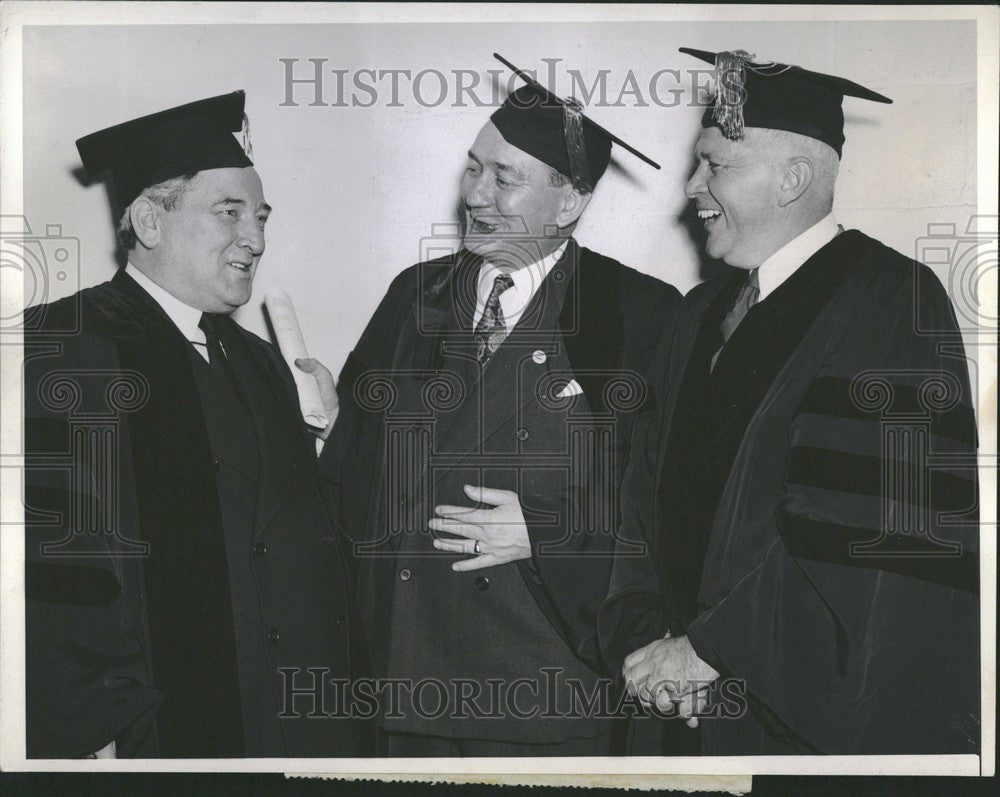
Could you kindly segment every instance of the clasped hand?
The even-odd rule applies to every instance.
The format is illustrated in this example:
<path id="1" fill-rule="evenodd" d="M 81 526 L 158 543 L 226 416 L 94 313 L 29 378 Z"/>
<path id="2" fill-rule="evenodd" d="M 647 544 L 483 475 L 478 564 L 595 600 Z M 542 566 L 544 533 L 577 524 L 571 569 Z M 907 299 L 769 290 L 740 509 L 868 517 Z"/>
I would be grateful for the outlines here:
<path id="1" fill-rule="evenodd" d="M 698 726 L 697 715 L 705 705 L 709 686 L 720 674 L 709 665 L 700 659 L 686 636 L 658 639 L 634 652 L 625 659 L 622 672 L 628 691 L 647 705 L 655 705 L 657 710 L 665 712 L 671 709 L 671 704 L 675 704 L 680 715 L 686 718 L 688 725 L 693 728 Z"/>
<path id="2" fill-rule="evenodd" d="M 491 508 L 482 509 L 444 505 L 435 507 L 436 517 L 429 521 L 429 528 L 436 532 L 445 532 L 463 539 L 436 538 L 433 543 L 438 550 L 469 555 L 473 557 L 452 563 L 452 569 L 459 572 L 481 569 L 529 558 L 531 554 L 530 540 L 518 495 L 512 491 L 465 485 L 464 490 L 469 499 L 478 503 L 491 505 Z"/>

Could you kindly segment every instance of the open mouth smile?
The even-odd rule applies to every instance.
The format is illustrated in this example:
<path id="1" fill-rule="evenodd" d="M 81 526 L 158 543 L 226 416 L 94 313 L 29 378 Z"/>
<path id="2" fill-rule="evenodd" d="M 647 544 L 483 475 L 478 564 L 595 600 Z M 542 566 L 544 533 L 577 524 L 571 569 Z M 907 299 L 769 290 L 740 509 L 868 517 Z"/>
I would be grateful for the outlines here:
<path id="1" fill-rule="evenodd" d="M 496 231 L 500 227 L 500 223 L 493 223 L 484 219 L 478 219 L 473 217 L 471 220 L 471 226 L 472 230 L 479 234 L 490 234 Z"/>
<path id="2" fill-rule="evenodd" d="M 721 211 L 713 209 L 698 209 L 697 214 L 699 219 L 703 220 L 705 226 L 708 227 L 714 223 L 722 214 Z"/>

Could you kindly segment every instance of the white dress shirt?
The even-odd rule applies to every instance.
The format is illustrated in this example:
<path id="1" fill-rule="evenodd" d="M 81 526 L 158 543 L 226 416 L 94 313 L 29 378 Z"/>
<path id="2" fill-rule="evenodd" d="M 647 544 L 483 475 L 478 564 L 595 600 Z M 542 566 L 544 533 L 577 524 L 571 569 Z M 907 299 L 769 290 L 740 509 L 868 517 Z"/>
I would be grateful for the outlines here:
<path id="1" fill-rule="evenodd" d="M 209 363 L 209 358 L 205 333 L 198 325 L 201 319 L 202 311 L 185 304 L 154 282 L 130 263 L 126 264 L 125 272 L 156 301 L 189 342 L 193 344 L 196 351 Z M 315 443 L 317 456 L 322 452 L 324 441 L 317 436 Z"/>
<path id="2" fill-rule="evenodd" d="M 149 278 L 132 264 L 128 263 L 124 271 L 156 301 L 185 337 L 195 346 L 195 350 L 207 361 L 209 360 L 205 333 L 198 325 L 202 316 L 202 311 L 185 304 Z"/>
<path id="3" fill-rule="evenodd" d="M 757 301 L 762 301 L 793 274 L 804 263 L 837 235 L 840 227 L 831 213 L 782 247 L 768 258 L 764 262 L 758 269 L 759 296 Z"/>
<path id="4" fill-rule="evenodd" d="M 568 239 L 545 258 L 528 266 L 507 272 L 514 282 L 512 286 L 500 294 L 500 303 L 508 335 L 513 330 L 542 283 L 556 263 L 560 259 L 568 244 Z M 477 301 L 473 324 L 473 331 L 484 313 L 486 302 L 493 288 L 495 278 L 503 272 L 487 260 L 481 265 L 477 288 Z"/>

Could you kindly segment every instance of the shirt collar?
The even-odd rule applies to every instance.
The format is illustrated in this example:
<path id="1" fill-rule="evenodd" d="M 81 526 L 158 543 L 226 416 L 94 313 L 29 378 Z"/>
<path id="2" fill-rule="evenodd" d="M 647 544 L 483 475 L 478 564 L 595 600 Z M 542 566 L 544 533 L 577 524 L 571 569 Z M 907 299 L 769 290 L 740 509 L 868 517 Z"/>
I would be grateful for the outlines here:
<path id="1" fill-rule="evenodd" d="M 782 247 L 763 262 L 758 270 L 759 292 L 758 301 L 761 301 L 783 283 L 804 263 L 838 234 L 839 226 L 831 213 Z"/>
<path id="2" fill-rule="evenodd" d="M 205 335 L 198 325 L 201 319 L 202 311 L 191 307 L 182 302 L 152 280 L 130 262 L 125 266 L 125 273 L 129 276 L 155 300 L 178 328 L 188 341 L 205 345 L 206 340 Z"/>
<path id="3" fill-rule="evenodd" d="M 527 266 L 508 272 L 514 284 L 500 295 L 500 302 L 506 327 L 509 333 L 516 325 L 544 280 L 562 256 L 568 245 L 568 238 L 554 251 L 539 261 Z M 503 272 L 487 260 L 481 265 L 477 289 L 477 304 L 473 325 L 474 329 L 484 311 L 486 302 L 492 289 L 496 277 Z"/>

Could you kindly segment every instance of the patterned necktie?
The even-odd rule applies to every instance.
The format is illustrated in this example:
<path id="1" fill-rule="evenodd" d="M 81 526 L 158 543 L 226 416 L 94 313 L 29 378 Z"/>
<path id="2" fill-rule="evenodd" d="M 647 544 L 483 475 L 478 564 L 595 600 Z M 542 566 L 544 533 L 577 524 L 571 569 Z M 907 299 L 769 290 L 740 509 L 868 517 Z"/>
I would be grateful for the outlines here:
<path id="1" fill-rule="evenodd" d="M 218 318 L 213 314 L 207 313 L 203 313 L 198 325 L 203 331 L 206 337 L 206 347 L 209 357 L 209 363 L 214 367 L 223 366 L 226 362 L 226 358 L 220 342 L 217 326 Z"/>
<path id="2" fill-rule="evenodd" d="M 759 285 L 758 272 L 755 268 L 749 274 L 735 301 L 734 305 L 724 318 L 720 326 L 724 343 L 712 358 L 710 370 L 713 370 L 724 346 L 751 308 L 759 300 Z"/>
<path id="3" fill-rule="evenodd" d="M 503 273 L 495 278 L 493 286 L 485 305 L 484 311 L 474 331 L 474 335 L 477 340 L 477 359 L 480 365 L 485 365 L 500 346 L 507 335 L 507 331 L 504 317 L 500 302 L 500 295 L 514 284 L 509 274 Z"/>

